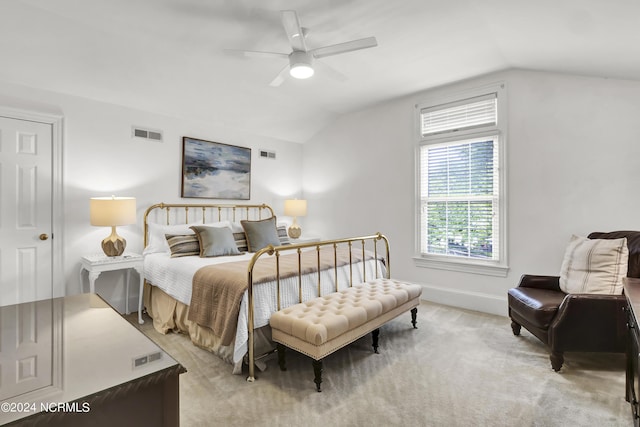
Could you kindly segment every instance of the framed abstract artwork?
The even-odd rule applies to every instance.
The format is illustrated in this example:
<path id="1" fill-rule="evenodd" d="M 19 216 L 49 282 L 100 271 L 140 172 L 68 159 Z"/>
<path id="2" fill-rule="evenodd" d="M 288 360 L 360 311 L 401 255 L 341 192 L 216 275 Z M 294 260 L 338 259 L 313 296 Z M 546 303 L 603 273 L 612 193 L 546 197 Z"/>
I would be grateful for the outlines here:
<path id="1" fill-rule="evenodd" d="M 180 197 L 189 198 L 203 198 L 249 200 L 250 196 L 251 161 L 251 149 L 237 146 L 187 137 L 183 137 L 182 191 Z"/>

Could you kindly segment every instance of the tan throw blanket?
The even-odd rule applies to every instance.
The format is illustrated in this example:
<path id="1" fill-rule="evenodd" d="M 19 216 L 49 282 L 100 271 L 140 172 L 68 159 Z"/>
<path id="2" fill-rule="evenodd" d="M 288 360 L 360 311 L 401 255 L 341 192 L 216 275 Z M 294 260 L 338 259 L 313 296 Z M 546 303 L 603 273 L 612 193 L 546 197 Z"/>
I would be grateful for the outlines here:
<path id="1" fill-rule="evenodd" d="M 248 287 L 248 261 L 232 262 L 206 266 L 199 269 L 194 275 L 191 301 L 188 319 L 200 325 L 210 328 L 214 334 L 220 337 L 223 345 L 230 345 L 235 337 L 241 300 Z M 276 257 L 264 255 L 255 263 L 253 271 L 253 285 L 276 281 Z M 334 251 L 332 246 L 323 246 L 320 251 L 320 270 L 330 269 L 349 264 L 349 249 L 338 247 L 336 252 L 337 256 L 337 264 L 334 258 Z M 280 256 L 280 279 L 298 276 L 298 253 L 294 252 Z M 317 250 L 301 251 L 301 268 L 302 274 L 314 273 L 318 270 Z M 353 263 L 362 261 L 363 256 L 362 250 L 352 249 L 351 259 Z M 373 255 L 367 251 L 365 255 L 365 260 L 373 259 Z"/>

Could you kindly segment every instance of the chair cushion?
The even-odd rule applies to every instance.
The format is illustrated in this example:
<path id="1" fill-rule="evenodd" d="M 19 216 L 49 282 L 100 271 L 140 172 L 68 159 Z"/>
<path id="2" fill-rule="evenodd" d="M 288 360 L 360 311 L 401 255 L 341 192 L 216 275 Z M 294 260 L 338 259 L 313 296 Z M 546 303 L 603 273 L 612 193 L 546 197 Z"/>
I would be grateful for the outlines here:
<path id="1" fill-rule="evenodd" d="M 552 290 L 535 288 L 517 287 L 508 290 L 508 301 L 510 309 L 517 312 L 520 316 L 527 319 L 534 325 L 542 329 L 548 329 L 550 325 L 557 313 L 559 307 L 567 294 Z"/>
<path id="2" fill-rule="evenodd" d="M 590 239 L 573 235 L 567 247 L 561 269 L 559 283 L 561 290 L 567 293 L 577 294 L 581 293 L 617 295 L 621 295 L 623 290 L 622 279 L 627 276 L 628 262 L 628 251 L 626 238 L 616 239 Z"/>

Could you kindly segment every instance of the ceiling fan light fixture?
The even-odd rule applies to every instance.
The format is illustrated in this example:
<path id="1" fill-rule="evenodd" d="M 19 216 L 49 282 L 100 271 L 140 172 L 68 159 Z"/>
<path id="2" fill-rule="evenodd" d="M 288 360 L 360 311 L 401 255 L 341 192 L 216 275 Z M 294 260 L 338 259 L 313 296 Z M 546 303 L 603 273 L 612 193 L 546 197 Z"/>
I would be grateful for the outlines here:
<path id="1" fill-rule="evenodd" d="M 301 51 L 295 51 L 290 54 L 290 69 L 289 71 L 291 76 L 298 79 L 306 79 L 314 75 L 314 70 L 312 65 L 312 61 L 313 57 L 310 53 Z"/>
<path id="2" fill-rule="evenodd" d="M 311 66 L 303 64 L 297 64 L 290 68 L 290 75 L 295 78 L 300 79 L 305 79 L 309 78 L 314 75 L 314 70 Z"/>

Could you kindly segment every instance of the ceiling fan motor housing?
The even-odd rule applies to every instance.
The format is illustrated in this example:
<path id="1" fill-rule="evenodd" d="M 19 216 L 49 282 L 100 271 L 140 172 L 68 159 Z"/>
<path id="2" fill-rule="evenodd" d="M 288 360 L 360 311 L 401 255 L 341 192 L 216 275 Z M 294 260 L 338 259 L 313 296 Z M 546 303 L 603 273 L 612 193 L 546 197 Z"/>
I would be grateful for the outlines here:
<path id="1" fill-rule="evenodd" d="M 311 77 L 314 73 L 313 64 L 313 55 L 309 52 L 295 50 L 289 55 L 290 67 L 290 73 L 293 78 L 303 79 Z"/>

